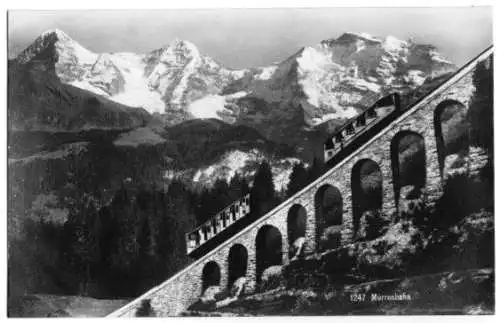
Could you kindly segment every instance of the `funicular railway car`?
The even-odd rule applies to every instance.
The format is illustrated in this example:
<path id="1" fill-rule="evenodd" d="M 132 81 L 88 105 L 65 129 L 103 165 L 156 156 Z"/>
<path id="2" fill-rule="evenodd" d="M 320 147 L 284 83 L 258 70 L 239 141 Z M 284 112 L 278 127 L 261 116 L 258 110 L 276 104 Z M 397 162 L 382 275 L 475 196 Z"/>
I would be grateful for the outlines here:
<path id="1" fill-rule="evenodd" d="M 221 233 L 227 231 L 230 227 L 241 219 L 242 219 L 250 213 L 250 195 L 248 194 L 242 198 L 234 202 L 219 212 L 204 223 L 186 234 L 185 237 L 187 246 L 186 250 L 188 255 L 192 254 L 195 251 L 206 244 Z"/>
<path id="2" fill-rule="evenodd" d="M 324 164 L 330 167 L 337 163 L 360 146 L 401 114 L 400 94 L 396 93 L 392 93 L 380 99 L 371 106 L 362 111 L 359 115 L 351 119 L 347 122 L 339 129 L 334 133 L 328 137 L 323 146 L 324 156 Z"/>

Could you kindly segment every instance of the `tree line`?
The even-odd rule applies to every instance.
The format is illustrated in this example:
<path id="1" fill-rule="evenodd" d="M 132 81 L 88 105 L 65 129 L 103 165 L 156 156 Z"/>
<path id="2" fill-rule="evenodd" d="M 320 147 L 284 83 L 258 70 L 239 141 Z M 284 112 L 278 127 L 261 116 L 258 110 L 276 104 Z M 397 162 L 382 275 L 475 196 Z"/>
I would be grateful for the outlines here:
<path id="1" fill-rule="evenodd" d="M 228 181 L 218 178 L 210 188 L 196 189 L 190 187 L 180 179 L 175 179 L 166 187 L 154 182 L 147 183 L 123 182 L 107 204 L 96 186 L 75 191 L 74 203 L 68 204 L 69 216 L 63 225 L 44 220 L 43 214 L 26 216 L 23 221 L 23 234 L 9 244 L 9 290 L 23 284 L 28 292 L 62 293 L 111 298 L 134 297 L 167 279 L 192 261 L 186 254 L 186 243 L 184 234 L 204 222 L 234 201 L 249 193 L 251 198 L 251 217 L 260 217 L 319 175 L 320 164 L 317 160 L 308 169 L 302 162 L 295 165 L 290 176 L 290 184 L 285 193 L 276 191 L 273 180 L 272 168 L 267 161 L 263 161 L 254 175 L 251 186 L 247 179 L 237 173 Z M 37 242 L 26 248 L 28 240 Z"/>

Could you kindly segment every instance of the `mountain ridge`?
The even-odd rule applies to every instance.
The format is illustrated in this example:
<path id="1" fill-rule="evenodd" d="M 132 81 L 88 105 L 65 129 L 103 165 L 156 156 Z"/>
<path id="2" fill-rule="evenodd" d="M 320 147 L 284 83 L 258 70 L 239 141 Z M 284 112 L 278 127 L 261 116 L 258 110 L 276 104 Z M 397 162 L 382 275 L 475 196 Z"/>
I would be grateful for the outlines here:
<path id="1" fill-rule="evenodd" d="M 79 44 L 61 30 L 56 29 L 44 32 L 27 48 L 19 54 L 16 60 L 21 65 L 46 54 L 43 60 L 48 70 L 54 69 L 56 76 L 63 82 L 108 97 L 114 101 L 134 107 L 142 107 L 151 113 L 164 113 L 167 107 L 175 110 L 200 95 L 196 93 L 196 88 L 200 88 L 203 94 L 217 92 L 222 84 L 239 75 L 239 71 L 230 70 L 223 67 L 208 56 L 200 53 L 196 46 L 188 41 L 176 39 L 170 43 L 148 53 L 93 53 Z M 192 89 L 188 94 L 186 88 Z M 206 75 L 205 79 L 199 76 Z"/>
<path id="2" fill-rule="evenodd" d="M 52 51 L 49 63 L 55 65 L 55 74 L 65 83 L 105 96 L 114 101 L 133 107 L 142 107 L 149 112 L 167 115 L 166 123 L 173 124 L 192 118 L 216 117 L 230 123 L 237 122 L 242 112 L 237 100 L 244 97 L 257 97 L 270 103 L 282 101 L 280 109 L 285 110 L 284 105 L 290 105 L 292 109 L 304 109 L 304 125 L 310 127 L 332 119 L 350 118 L 355 115 L 362 97 L 373 95 L 373 101 L 390 87 L 392 89 L 413 88 L 422 84 L 427 77 L 433 77 L 457 69 L 454 65 L 441 56 L 433 45 L 416 44 L 411 40 L 405 41 L 389 36 L 383 40 L 364 33 L 347 32 L 336 38 L 322 40 L 319 44 L 304 46 L 284 60 L 273 65 L 236 70 L 227 68 L 209 56 L 201 53 L 195 45 L 187 40 L 175 39 L 159 48 L 146 53 L 94 53 L 86 49 L 61 30 L 55 29 L 44 32 L 15 59 L 21 64 L 27 63 L 48 48 Z"/>
<path id="3" fill-rule="evenodd" d="M 382 96 L 394 92 L 404 93 L 413 91 L 436 78 L 455 70 L 455 66 L 439 54 L 433 45 L 417 44 L 412 40 L 400 40 L 391 36 L 382 39 L 363 33 L 345 33 L 337 38 L 326 39 L 316 44 L 302 47 L 283 61 L 267 66 L 238 70 L 228 69 L 200 51 L 194 44 L 186 40 L 176 39 L 150 52 L 138 54 L 129 52 L 97 54 L 87 50 L 62 31 L 56 29 L 45 32 L 10 65 L 19 65 L 36 78 L 43 79 L 49 75 L 56 83 L 81 89 L 101 98 L 130 107 L 130 111 L 141 108 L 154 116 L 150 119 L 169 127 L 193 119 L 215 118 L 230 124 L 247 126 L 255 129 L 269 140 L 297 147 L 296 151 L 309 161 L 313 155 L 322 156 L 318 144 L 345 122 L 354 117 L 364 108 L 371 105 Z M 38 117 L 39 128 L 45 128 L 50 121 Z M 133 127 L 145 126 L 144 122 L 132 123 Z"/>

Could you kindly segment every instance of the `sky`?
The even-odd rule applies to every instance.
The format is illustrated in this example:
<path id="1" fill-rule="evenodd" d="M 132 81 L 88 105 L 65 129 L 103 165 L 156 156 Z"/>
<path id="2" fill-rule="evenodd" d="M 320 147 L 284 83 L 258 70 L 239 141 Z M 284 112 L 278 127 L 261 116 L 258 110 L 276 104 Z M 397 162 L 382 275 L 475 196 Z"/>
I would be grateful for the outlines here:
<path id="1" fill-rule="evenodd" d="M 304 46 L 318 44 L 321 40 L 335 38 L 346 32 L 363 32 L 382 38 L 391 35 L 401 39 L 414 38 L 416 42 L 436 45 L 442 54 L 457 65 L 462 65 L 492 44 L 492 8 L 486 6 L 467 7 L 379 8 L 333 8 L 205 9 L 135 10 L 25 11 L 17 10 L 8 12 L 8 56 L 12 58 L 34 41 L 43 31 L 55 28 L 61 29 L 87 49 L 98 53 L 107 52 L 129 52 L 144 53 L 162 47 L 177 38 L 193 42 L 201 51 L 229 68 L 245 68 L 268 65 L 285 59 Z"/>

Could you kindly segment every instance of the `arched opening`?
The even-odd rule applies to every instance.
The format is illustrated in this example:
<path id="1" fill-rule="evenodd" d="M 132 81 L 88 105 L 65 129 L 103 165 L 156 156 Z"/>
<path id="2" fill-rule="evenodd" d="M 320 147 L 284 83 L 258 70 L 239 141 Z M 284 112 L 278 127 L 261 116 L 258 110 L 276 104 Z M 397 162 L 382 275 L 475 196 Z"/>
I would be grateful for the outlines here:
<path id="1" fill-rule="evenodd" d="M 442 178 L 449 171 L 465 166 L 465 158 L 469 152 L 469 126 L 467 118 L 467 109 L 462 103 L 452 100 L 445 100 L 438 105 L 434 112 L 434 125 L 440 172 Z"/>
<path id="2" fill-rule="evenodd" d="M 371 159 L 364 159 L 357 162 L 352 169 L 351 178 L 352 205 L 353 207 L 353 220 L 354 238 L 360 237 L 360 223 L 363 216 L 367 210 L 378 214 L 382 207 L 383 198 L 382 187 L 382 174 L 379 165 Z"/>
<path id="3" fill-rule="evenodd" d="M 248 254 L 247 249 L 243 245 L 239 244 L 234 244 L 231 248 L 229 252 L 228 261 L 228 288 L 231 288 L 233 284 L 237 279 L 246 275 L 247 270 L 247 266 Z"/>
<path id="4" fill-rule="evenodd" d="M 266 268 L 276 265 L 282 265 L 282 236 L 280 232 L 276 227 L 269 225 L 265 225 L 260 228 L 256 237 L 256 280 L 257 284 L 260 284 L 262 274 Z"/>
<path id="5" fill-rule="evenodd" d="M 202 294 L 208 287 L 213 286 L 219 286 L 220 284 L 221 274 L 219 265 L 215 262 L 213 261 L 209 261 L 204 267 L 202 275 Z"/>
<path id="6" fill-rule="evenodd" d="M 339 247 L 341 242 L 341 227 L 343 220 L 343 202 L 341 193 L 337 188 L 328 184 L 326 184 L 319 188 L 315 195 L 315 208 L 316 230 L 316 240 L 317 250 L 321 251 L 329 249 L 334 249 Z"/>
<path id="7" fill-rule="evenodd" d="M 425 187 L 426 183 L 426 161 L 425 142 L 423 137 L 418 133 L 410 131 L 402 131 L 395 135 L 391 142 L 391 163 L 393 175 L 393 179 L 396 207 L 398 211 L 404 210 L 400 204 L 403 201 L 414 200 L 420 198 L 422 191 Z"/>
<path id="8" fill-rule="evenodd" d="M 288 213 L 287 220 L 287 227 L 289 250 L 289 260 L 295 255 L 297 251 L 294 244 L 298 238 L 305 238 L 306 232 L 307 218 L 307 214 L 305 208 L 299 204 L 294 204 L 290 209 Z"/>

